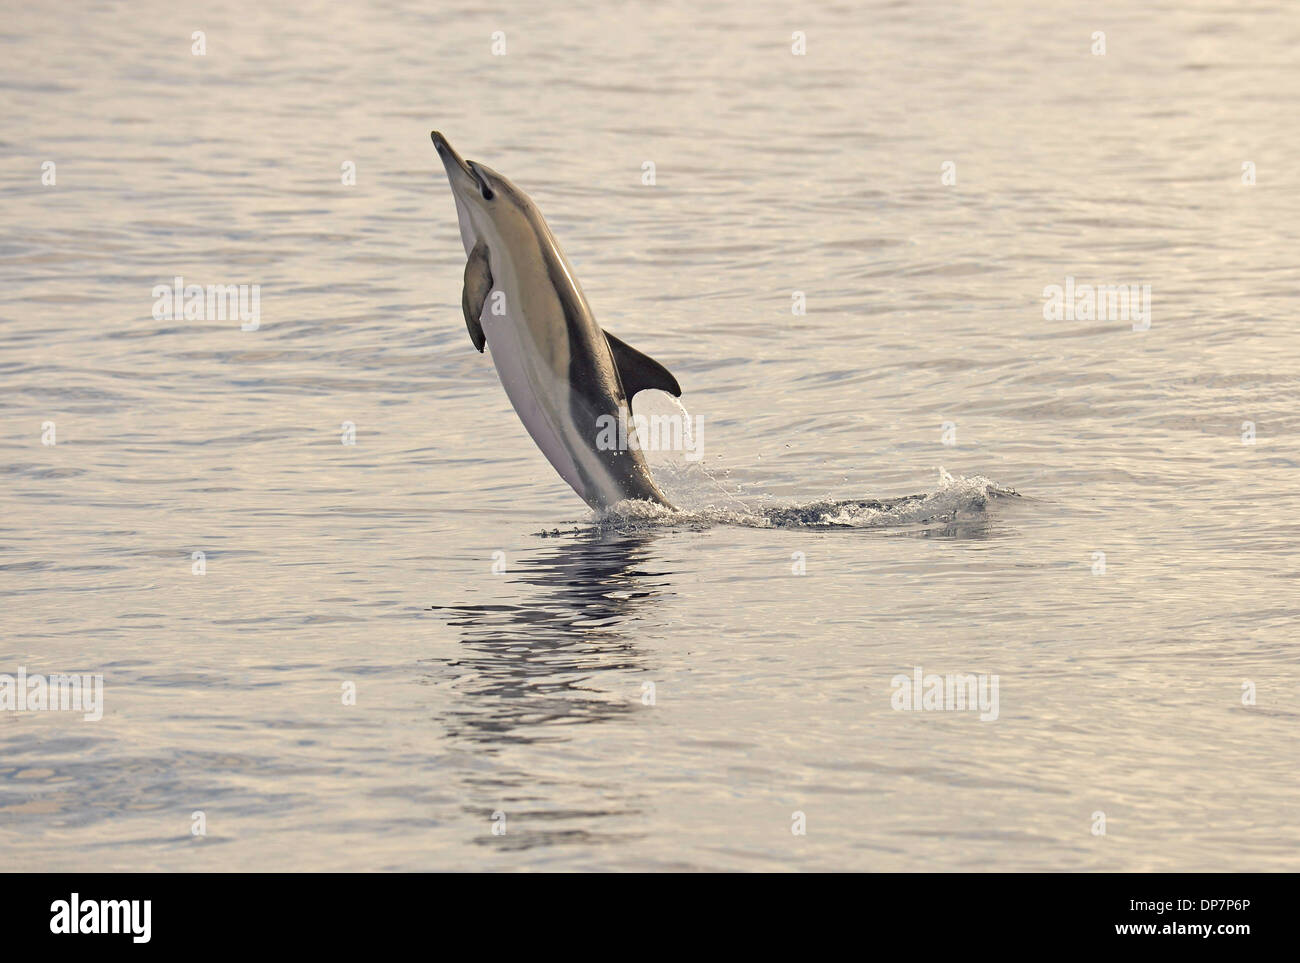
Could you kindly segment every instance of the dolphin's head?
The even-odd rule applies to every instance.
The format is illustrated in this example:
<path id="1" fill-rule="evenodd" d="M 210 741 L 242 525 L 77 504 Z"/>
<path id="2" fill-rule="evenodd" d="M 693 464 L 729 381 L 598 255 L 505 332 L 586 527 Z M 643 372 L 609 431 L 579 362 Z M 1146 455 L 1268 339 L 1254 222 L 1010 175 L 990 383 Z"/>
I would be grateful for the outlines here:
<path id="1" fill-rule="evenodd" d="M 445 169 L 456 204 L 461 235 L 467 255 L 478 240 L 485 240 L 491 249 L 515 227 L 528 222 L 532 202 L 504 176 L 477 162 L 464 160 L 439 131 L 431 131 L 431 138 Z"/>

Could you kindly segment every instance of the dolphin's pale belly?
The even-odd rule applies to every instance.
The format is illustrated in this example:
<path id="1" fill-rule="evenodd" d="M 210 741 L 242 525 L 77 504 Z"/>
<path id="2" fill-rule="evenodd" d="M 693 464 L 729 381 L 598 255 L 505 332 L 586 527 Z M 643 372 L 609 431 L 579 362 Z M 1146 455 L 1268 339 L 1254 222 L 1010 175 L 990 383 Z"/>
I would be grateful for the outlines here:
<path id="1" fill-rule="evenodd" d="M 567 385 L 555 384 L 553 378 L 530 363 L 535 349 L 523 342 L 527 335 L 526 327 L 507 317 L 492 315 L 490 302 L 485 306 L 481 320 L 491 357 L 507 395 L 529 434 L 555 469 L 581 496 L 586 497 L 574 454 L 575 440 L 569 433 L 573 428 L 554 416 L 567 407 Z"/>

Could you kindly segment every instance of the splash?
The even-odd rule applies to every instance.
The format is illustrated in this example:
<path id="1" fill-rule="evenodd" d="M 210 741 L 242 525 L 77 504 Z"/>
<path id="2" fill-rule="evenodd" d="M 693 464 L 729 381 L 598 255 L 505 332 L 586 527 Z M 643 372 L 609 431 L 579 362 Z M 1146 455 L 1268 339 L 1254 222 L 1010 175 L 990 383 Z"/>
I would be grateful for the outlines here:
<path id="1" fill-rule="evenodd" d="M 653 391 L 650 407 L 667 400 L 675 409 L 683 427 L 683 449 L 691 457 L 667 458 L 662 451 L 652 469 L 656 478 L 680 508 L 672 509 L 646 501 L 627 500 L 591 520 L 597 529 L 610 532 L 628 532 L 656 528 L 709 528 L 719 526 L 783 529 L 872 529 L 918 527 L 930 529 L 976 525 L 987 519 L 989 500 L 1019 495 L 982 475 L 954 477 L 940 466 L 935 491 L 893 498 L 834 499 L 828 496 L 814 500 L 774 506 L 766 496 L 756 496 L 729 482 L 730 471 L 710 470 L 703 458 L 703 439 L 696 436 L 694 419 L 679 399 Z M 559 531 L 540 534 L 559 535 Z"/>
<path id="2" fill-rule="evenodd" d="M 705 528 L 719 526 L 784 529 L 870 529 L 919 526 L 929 527 L 978 522 L 986 517 L 991 499 L 1020 497 L 1017 493 L 982 475 L 955 477 L 940 468 L 938 488 L 932 492 L 892 498 L 835 500 L 824 499 L 781 506 L 752 505 L 717 485 L 729 501 L 729 505 L 675 510 L 645 501 L 624 501 L 596 520 L 597 526 L 614 532 L 651 527 Z"/>

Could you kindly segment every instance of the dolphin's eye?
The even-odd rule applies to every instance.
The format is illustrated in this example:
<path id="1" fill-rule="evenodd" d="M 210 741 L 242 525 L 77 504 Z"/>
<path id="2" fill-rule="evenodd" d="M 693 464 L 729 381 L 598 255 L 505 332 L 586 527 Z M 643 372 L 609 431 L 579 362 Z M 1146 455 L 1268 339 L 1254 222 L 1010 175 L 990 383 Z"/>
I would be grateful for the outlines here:
<path id="1" fill-rule="evenodd" d="M 479 188 L 481 196 L 484 200 L 491 201 L 496 196 L 490 187 L 486 178 L 478 168 L 474 161 L 469 161 L 466 165 L 469 172 L 474 178 L 476 183 Z"/>

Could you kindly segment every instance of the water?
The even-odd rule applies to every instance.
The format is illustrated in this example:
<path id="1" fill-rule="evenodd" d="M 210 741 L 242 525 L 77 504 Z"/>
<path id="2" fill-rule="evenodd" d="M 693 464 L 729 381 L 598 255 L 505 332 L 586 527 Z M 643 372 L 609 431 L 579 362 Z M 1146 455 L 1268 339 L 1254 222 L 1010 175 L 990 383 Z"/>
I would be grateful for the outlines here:
<path id="1" fill-rule="evenodd" d="M 1000 5 L 644 4 L 493 7 L 210 4 L 8 5 L 0 38 L 0 414 L 0 671 L 103 673 L 104 719 L 63 712 L 0 713 L 0 842 L 12 867 L 52 869 L 1297 869 L 1296 779 L 1300 341 L 1295 322 L 1300 15 L 1291 4 L 1115 4 L 1094 12 L 1037 2 Z M 704 460 L 652 453 L 655 477 L 684 511 L 594 519 L 528 440 L 487 359 L 472 350 L 460 313 L 462 253 L 451 199 L 427 135 L 433 128 L 528 191 L 547 215 L 604 326 L 673 370 L 703 427 Z M 999 715 L 892 709 L 893 677 L 922 671 L 999 676 Z M 1045 320 L 1044 287 L 1076 283 L 1151 285 L 1151 329 L 1122 320 Z M 153 320 L 154 285 L 260 284 L 260 328 L 225 320 Z M 791 55 L 792 31 L 807 33 L 807 56 Z"/>

